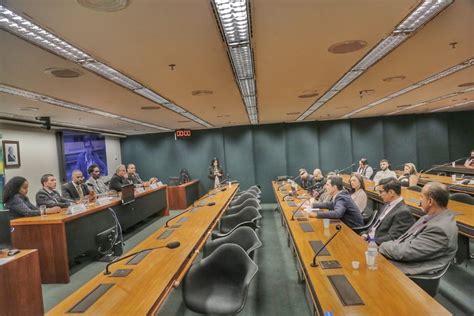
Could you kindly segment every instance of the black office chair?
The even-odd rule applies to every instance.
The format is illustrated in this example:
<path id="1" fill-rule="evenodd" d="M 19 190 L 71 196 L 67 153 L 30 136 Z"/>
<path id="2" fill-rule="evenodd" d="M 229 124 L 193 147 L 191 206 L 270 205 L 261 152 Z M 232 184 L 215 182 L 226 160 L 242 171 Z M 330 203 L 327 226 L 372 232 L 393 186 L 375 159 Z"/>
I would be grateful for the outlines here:
<path id="1" fill-rule="evenodd" d="M 465 193 L 454 193 L 449 195 L 451 200 L 459 202 L 464 203 L 471 205 L 474 205 L 474 198 L 471 196 Z"/>
<path id="2" fill-rule="evenodd" d="M 412 190 L 417 192 L 421 192 L 422 190 L 422 188 L 418 186 L 411 186 L 407 187 L 408 190 Z"/>
<path id="3" fill-rule="evenodd" d="M 238 245 L 244 249 L 252 260 L 254 259 L 254 251 L 262 246 L 262 244 L 258 237 L 256 233 L 252 228 L 245 226 L 241 226 L 234 230 L 226 236 L 215 240 L 210 241 L 204 246 L 203 253 L 203 258 L 205 258 L 212 254 L 217 248 L 224 244 L 228 244 L 230 243 Z"/>
<path id="4" fill-rule="evenodd" d="M 427 274 L 409 275 L 408 277 L 424 290 L 426 292 L 431 296 L 433 297 L 437 294 L 439 287 L 440 280 L 445 273 L 446 273 L 448 269 L 450 264 L 448 263 L 444 268 L 436 273 L 432 274 Z"/>
<path id="5" fill-rule="evenodd" d="M 260 210 L 261 208 L 260 202 L 256 199 L 255 198 L 252 198 L 245 200 L 242 204 L 227 208 L 226 212 L 226 215 L 231 215 L 237 213 L 245 207 L 248 206 L 252 206 Z"/>
<path id="6" fill-rule="evenodd" d="M 367 204 L 365 208 L 362 212 L 362 216 L 364 220 L 364 225 L 366 225 L 370 220 L 372 216 L 374 211 L 373 208 L 373 202 L 371 199 L 367 199 Z"/>
<path id="7" fill-rule="evenodd" d="M 187 273 L 183 281 L 183 299 L 186 306 L 192 311 L 203 314 L 237 314 L 244 308 L 246 301 L 249 287 L 253 278 L 258 271 L 258 267 L 241 247 L 235 244 L 226 244 L 220 246 L 209 256 L 194 264 Z"/>
<path id="8" fill-rule="evenodd" d="M 241 195 L 236 198 L 233 199 L 230 203 L 230 207 L 241 204 L 246 200 L 251 198 L 255 198 L 255 196 L 253 194 L 246 192 L 245 193 Z"/>
<path id="9" fill-rule="evenodd" d="M 261 196 L 260 192 L 259 192 L 255 189 L 247 189 L 249 190 L 242 191 L 237 194 L 236 195 L 234 198 L 235 199 L 246 193 L 248 193 L 252 194 L 255 198 L 260 199 Z"/>
<path id="10" fill-rule="evenodd" d="M 0 249 L 6 248 L 10 248 L 11 246 L 11 237 L 10 216 L 10 212 L 7 210 L 0 210 Z"/>
<path id="11" fill-rule="evenodd" d="M 354 227 L 351 229 L 358 234 L 362 233 L 364 231 L 368 230 L 369 227 L 376 221 L 378 214 L 378 210 L 373 210 L 371 217 L 366 220 L 365 218 L 364 221 L 364 226 Z"/>
<path id="12" fill-rule="evenodd" d="M 257 223 L 258 219 L 262 218 L 262 217 L 258 210 L 251 206 L 247 206 L 238 213 L 222 217 L 220 223 L 219 231 L 213 231 L 211 235 L 212 240 L 219 238 L 225 237 L 231 233 L 231 232 L 239 227 L 243 226 L 247 226 L 255 230 L 260 228 Z"/>

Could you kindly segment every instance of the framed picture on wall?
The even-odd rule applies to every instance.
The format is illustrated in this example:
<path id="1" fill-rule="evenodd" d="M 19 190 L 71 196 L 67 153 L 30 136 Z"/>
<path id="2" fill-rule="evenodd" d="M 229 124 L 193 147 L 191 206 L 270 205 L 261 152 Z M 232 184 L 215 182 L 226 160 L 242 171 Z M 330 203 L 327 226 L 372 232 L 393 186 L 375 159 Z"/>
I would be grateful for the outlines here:
<path id="1" fill-rule="evenodd" d="M 7 168 L 16 168 L 21 167 L 19 142 L 17 141 L 12 141 L 4 140 L 2 143 L 3 147 L 4 161 L 4 167 Z"/>

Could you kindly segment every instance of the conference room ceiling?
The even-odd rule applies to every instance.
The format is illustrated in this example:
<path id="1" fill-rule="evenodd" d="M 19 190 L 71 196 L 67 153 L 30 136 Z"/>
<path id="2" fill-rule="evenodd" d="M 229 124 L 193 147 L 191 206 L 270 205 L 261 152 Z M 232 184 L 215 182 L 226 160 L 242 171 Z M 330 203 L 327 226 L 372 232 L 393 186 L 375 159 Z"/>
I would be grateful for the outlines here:
<path id="1" fill-rule="evenodd" d="M 130 77 L 215 127 L 247 125 L 249 121 L 210 1 L 182 0 L 132 0 L 125 9 L 114 12 L 101 12 L 84 7 L 76 1 L 50 0 L 39 1 L 23 0 L 0 0 L 0 4 L 29 19 L 97 59 Z M 424 1 L 417 0 L 377 1 L 329 0 L 251 0 L 250 5 L 259 123 L 293 122 L 385 37 L 389 35 L 400 22 Z M 457 0 L 312 114 L 305 121 L 337 119 L 395 92 L 474 57 L 474 2 L 470 0 Z M 59 57 L 12 34 L 2 30 L 0 34 L 0 83 L 168 129 L 188 128 L 197 129 L 206 127 L 143 97 L 92 72 L 71 61 Z M 429 112 L 433 111 L 474 110 L 474 93 L 461 91 L 474 87 L 474 67 L 467 68 L 351 116 L 362 117 Z M 107 117 L 63 108 L 46 103 L 0 93 L 0 117 L 6 113 L 27 117 L 50 116 L 55 121 L 130 134 L 154 133 L 162 130 Z M 366 46 L 351 53 L 335 54 L 327 50 L 333 45 L 352 40 L 366 41 Z M 78 69 L 82 75 L 76 78 L 57 78 L 47 73 L 50 68 Z M 159 109 L 144 110 L 155 106 Z M 38 110 L 24 110 L 29 107 Z"/>

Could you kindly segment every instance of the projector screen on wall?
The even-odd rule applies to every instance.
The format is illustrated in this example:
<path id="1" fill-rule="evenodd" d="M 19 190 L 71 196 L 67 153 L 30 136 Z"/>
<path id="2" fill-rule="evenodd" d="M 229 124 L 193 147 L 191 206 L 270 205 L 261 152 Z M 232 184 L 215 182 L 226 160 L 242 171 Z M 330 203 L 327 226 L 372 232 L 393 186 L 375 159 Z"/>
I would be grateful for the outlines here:
<path id="1" fill-rule="evenodd" d="M 85 180 L 89 177 L 87 170 L 91 164 L 96 164 L 99 166 L 102 175 L 107 175 L 107 167 L 106 150 L 105 137 L 98 134 L 91 134 L 68 131 L 61 132 L 61 142 L 63 154 L 63 174 L 65 177 L 64 181 L 71 181 L 71 172 L 77 169 L 82 171 Z"/>

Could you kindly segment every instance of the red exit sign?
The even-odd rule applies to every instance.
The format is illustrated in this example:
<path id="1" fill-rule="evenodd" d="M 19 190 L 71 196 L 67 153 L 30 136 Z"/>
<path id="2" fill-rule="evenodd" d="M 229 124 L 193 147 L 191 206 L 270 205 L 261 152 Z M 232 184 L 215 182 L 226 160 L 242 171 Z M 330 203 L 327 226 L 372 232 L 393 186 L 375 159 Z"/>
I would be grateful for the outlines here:
<path id="1" fill-rule="evenodd" d="M 192 131 L 188 129 L 180 129 L 175 131 L 175 137 L 178 138 L 190 138 L 192 135 Z"/>

